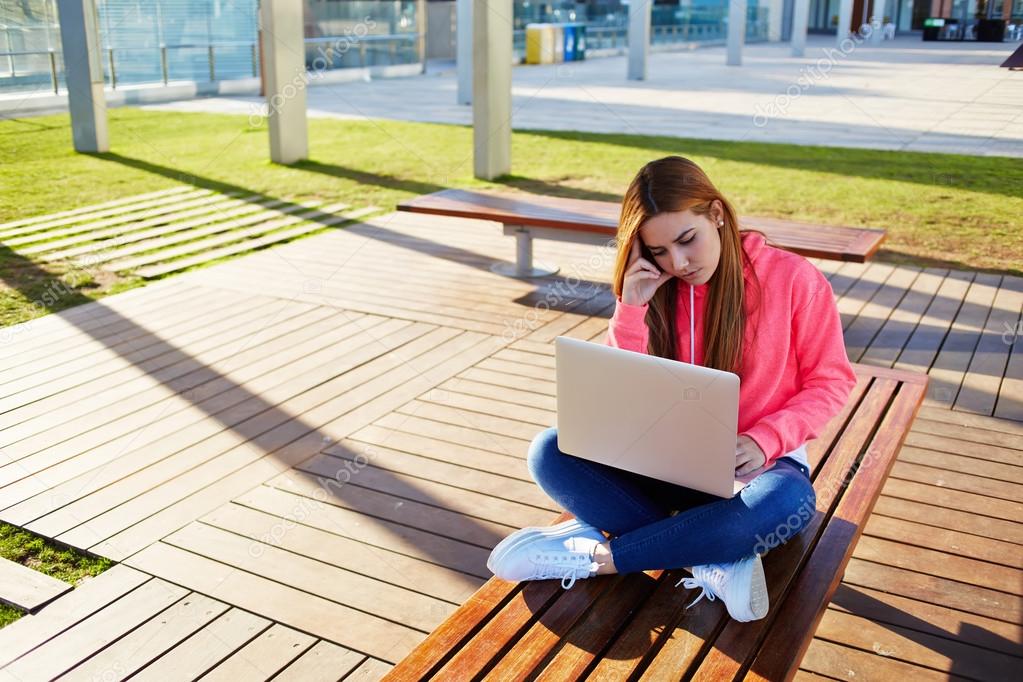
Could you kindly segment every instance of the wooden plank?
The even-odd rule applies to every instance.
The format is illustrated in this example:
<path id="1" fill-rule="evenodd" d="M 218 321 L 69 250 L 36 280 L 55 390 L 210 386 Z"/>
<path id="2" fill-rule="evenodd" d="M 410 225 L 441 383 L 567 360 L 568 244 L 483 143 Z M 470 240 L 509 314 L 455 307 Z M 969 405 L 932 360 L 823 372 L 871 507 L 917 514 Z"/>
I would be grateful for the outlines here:
<path id="1" fill-rule="evenodd" d="M 1 226 L 0 238 L 4 239 L 31 232 L 86 221 L 97 222 L 99 219 L 117 215 L 131 215 L 143 209 L 166 204 L 171 204 L 207 191 L 191 187 L 181 187 L 172 192 L 141 195 L 103 204 L 95 205 L 29 219 L 19 225 L 19 221 L 6 223 Z"/>
<path id="2" fill-rule="evenodd" d="M 269 405 L 228 376 L 230 357 L 223 360 L 222 372 L 186 356 L 186 362 L 196 369 L 169 383 L 185 392 L 182 396 L 166 385 L 147 393 L 161 399 L 147 405 L 145 400 L 136 399 L 141 407 L 107 423 L 102 423 L 103 413 L 96 414 L 91 428 L 76 436 L 40 449 L 33 448 L 39 441 L 47 439 L 46 434 L 19 441 L 12 450 L 10 457 L 22 450 L 36 451 L 17 460 L 14 468 L 0 469 L 0 478 L 5 486 L 0 493 L 4 508 L 84 473 L 102 467 L 115 460 L 128 463 L 124 458 L 128 452 L 150 445 L 145 455 L 136 455 L 127 472 L 118 468 L 101 470 L 109 483 L 160 459 L 155 448 L 165 456 L 179 451 L 252 416 L 243 409 L 260 406 L 265 410 Z M 301 383 L 302 375 L 296 377 L 271 364 L 282 360 L 286 364 L 291 350 L 260 359 L 235 373 L 235 377 L 245 381 L 255 390 L 279 388 L 286 398 L 290 397 L 287 380 L 281 384 L 281 378 L 290 376 L 294 383 Z M 33 472 L 47 470 L 46 482 L 25 476 Z M 173 442 L 161 441 L 161 437 L 172 433 L 177 436 Z M 259 346 L 255 349 L 264 354 L 272 348 Z M 267 369 L 276 369 L 276 373 L 262 373 Z M 292 369 L 299 369 L 300 361 Z M 343 342 L 338 347 L 349 345 Z"/>
<path id="3" fill-rule="evenodd" d="M 345 678 L 346 682 L 376 682 L 384 678 L 393 667 L 393 665 L 375 658 L 369 657 L 362 662 L 356 669 Z"/>
<path id="4" fill-rule="evenodd" d="M 950 425 L 924 421 L 908 435 L 906 442 L 907 447 L 913 446 L 918 452 L 921 447 L 932 452 L 959 454 L 978 464 L 993 463 L 1001 463 L 1016 467 L 1023 466 L 1023 450 L 1016 447 L 1020 443 L 1019 439 L 1009 434 L 994 431 L 984 432 L 977 428 L 968 433 L 962 428 Z M 1004 446 L 995 444 L 1004 442 Z"/>
<path id="5" fill-rule="evenodd" d="M 309 649 L 317 639 L 279 624 L 274 624 L 242 648 L 232 654 L 202 678 L 209 682 L 234 682 L 238 680 L 268 680 Z"/>
<path id="6" fill-rule="evenodd" d="M 420 435 L 484 450 L 497 454 L 515 457 L 524 457 L 529 441 L 522 438 L 513 438 L 490 432 L 478 430 L 469 425 L 457 425 L 431 420 L 408 414 L 394 413 L 383 416 L 373 424 L 387 429 Z"/>
<path id="7" fill-rule="evenodd" d="M 953 407 L 954 411 L 963 411 L 990 416 L 994 410 L 1012 346 L 1005 342 L 1006 329 L 1015 333 L 1023 306 L 1023 287 L 1015 287 L 1004 278 L 994 298 L 990 312 L 981 332 L 973 355 L 966 370 L 962 385 Z"/>
<path id="8" fill-rule="evenodd" d="M 142 266 L 216 247 L 245 237 L 257 235 L 303 222 L 310 219 L 321 220 L 332 217 L 332 212 L 347 208 L 348 204 L 337 203 L 318 208 L 303 206 L 304 210 L 296 214 L 281 217 L 233 232 L 210 237 L 186 243 L 182 246 L 160 250 L 159 254 L 151 254 L 110 262 L 103 268 L 112 271 L 121 271 L 134 270 Z"/>
<path id="9" fill-rule="evenodd" d="M 934 533 L 938 529 L 1012 543 L 1018 545 L 1023 545 L 1023 524 L 1006 521 L 988 516 L 961 511 L 934 504 L 926 504 L 887 495 L 883 492 L 876 502 L 872 518 L 883 516 L 928 525 L 927 534 Z"/>
<path id="10" fill-rule="evenodd" d="M 182 394 L 188 399 L 199 395 L 197 388 L 210 379 L 210 367 L 230 365 L 230 358 L 256 339 L 269 342 L 288 329 L 287 324 L 309 324 L 327 317 L 331 311 L 270 304 L 223 319 L 197 317 L 194 322 L 202 327 L 179 338 L 180 347 L 157 340 L 136 353 L 124 348 L 106 364 L 98 361 L 91 367 L 85 366 L 73 380 L 81 383 L 58 389 L 49 386 L 73 383 L 54 381 L 22 394 L 29 399 L 51 393 L 4 415 L 22 420 L 3 432 L 9 440 L 8 457 L 20 459 L 67 440 L 66 435 L 52 433 L 53 423 L 42 418 L 58 406 L 66 404 L 68 394 L 80 396 L 87 391 L 100 396 L 87 404 L 93 409 L 79 409 L 75 418 L 61 420 L 66 433 L 81 434 L 102 425 L 113 423 L 140 409 Z M 267 349 L 260 344 L 255 349 L 264 353 Z M 150 390 L 128 392 L 143 387 Z M 130 383 L 133 378 L 147 381 Z"/>
<path id="11" fill-rule="evenodd" d="M 848 680 L 853 679 L 863 679 L 881 682 L 897 682 L 901 680 L 941 681 L 948 682 L 969 679 L 955 675 L 951 675 L 884 657 L 872 652 L 868 653 L 854 648 L 843 646 L 815 638 L 802 661 L 801 667 L 832 679 Z"/>
<path id="12" fill-rule="evenodd" d="M 1023 436 L 1023 424 L 995 417 L 988 417 L 960 412 L 955 412 L 940 408 L 926 406 L 922 406 L 920 414 L 921 420 L 925 420 L 928 428 L 935 422 L 939 422 L 950 427 L 961 427 L 971 433 L 979 429 L 1019 436 Z M 991 435 L 985 433 L 979 435 L 984 436 Z"/>
<path id="13" fill-rule="evenodd" d="M 292 419 L 260 437 L 260 450 L 254 459 L 251 447 L 244 444 L 233 450 L 246 464 L 225 476 L 226 460 L 219 462 L 220 470 L 212 469 L 202 472 L 202 481 L 208 487 L 191 493 L 191 486 L 168 486 L 158 494 L 152 492 L 126 515 L 123 509 L 103 522 L 125 529 L 93 546 L 93 551 L 122 553 L 136 551 L 194 518 L 196 513 L 204 513 L 314 454 L 324 446 L 324 438 L 336 439 L 345 437 L 357 428 L 379 417 L 495 351 L 504 342 L 469 333 L 445 340 L 446 330 L 437 330 L 438 334 L 428 339 L 426 343 L 439 343 L 440 347 L 418 354 L 411 352 L 411 343 L 402 351 L 388 353 L 382 360 L 394 368 L 301 415 L 301 421 Z M 379 368 L 368 363 L 343 375 L 342 380 L 359 382 L 360 370 L 379 372 Z M 187 496 L 143 519 L 135 515 L 147 508 L 153 509 L 179 496 L 181 492 L 190 492 Z M 86 536 L 97 529 L 93 527 L 86 531 Z M 283 418 L 291 416 L 278 411 Z"/>
<path id="14" fill-rule="evenodd" d="M 998 391 L 998 397 L 993 416 L 1018 422 L 1023 422 L 1023 313 L 1017 322 L 1015 330 L 1002 329 L 1002 341 L 1011 343 L 1011 349 L 1001 384 Z M 1003 285 L 1017 292 L 1023 291 L 1023 278 L 1006 275 L 1003 279 Z"/>
<path id="15" fill-rule="evenodd" d="M 233 607 L 135 675 L 132 679 L 160 682 L 170 679 L 195 679 L 202 676 L 220 661 L 251 641 L 272 625 L 266 619 Z"/>
<path id="16" fill-rule="evenodd" d="M 351 609 L 337 603 L 161 543 L 154 543 L 129 558 L 126 563 L 141 570 L 157 570 L 167 578 L 219 600 L 253 612 L 301 631 L 314 634 L 357 651 L 397 660 L 423 638 L 424 634 L 375 616 Z"/>
<path id="17" fill-rule="evenodd" d="M 73 589 L 72 585 L 13 561 L 0 557 L 0 602 L 12 605 L 25 611 L 32 612 Z"/>
<path id="18" fill-rule="evenodd" d="M 941 348 L 928 372 L 932 384 L 926 404 L 952 408 L 955 403 L 963 380 L 980 338 L 980 334 L 985 324 L 1000 282 L 1001 276 L 984 273 L 978 273 L 965 296 L 961 307 Z"/>
<path id="19" fill-rule="evenodd" d="M 532 480 L 528 480 L 528 470 L 516 478 L 498 475 L 482 462 L 474 461 L 466 462 L 453 457 L 446 461 L 423 457 L 416 454 L 347 439 L 341 443 L 327 449 L 324 454 L 350 462 L 347 466 L 361 469 L 368 462 L 378 469 L 444 484 L 496 498 L 533 506 L 552 512 L 558 511 L 553 502 Z M 311 471 L 305 462 L 300 468 Z M 518 463 L 524 467 L 524 461 Z"/>
<path id="20" fill-rule="evenodd" d="M 275 682 L 336 682 L 358 666 L 366 656 L 324 640 L 320 640 L 297 659 L 273 678 Z"/>
<path id="21" fill-rule="evenodd" d="M 992 461 L 979 456 L 987 449 L 977 444 L 963 443 L 962 454 L 956 454 L 906 445 L 900 454 L 900 460 L 909 463 L 999 480 L 1015 481 L 1023 479 L 1023 466 Z M 1023 451 L 1010 451 L 1011 454 L 1023 456 Z"/>
<path id="22" fill-rule="evenodd" d="M 396 412 L 451 425 L 466 425 L 476 430 L 519 440 L 531 441 L 544 427 L 514 419 L 506 418 L 500 411 L 494 411 L 489 413 L 481 411 L 472 411 L 417 399 L 399 408 Z"/>
<path id="23" fill-rule="evenodd" d="M 847 584 L 887 592 L 989 618 L 1014 623 L 1023 622 L 1023 600 L 1018 596 L 968 583 L 974 576 L 958 576 L 966 580 L 952 579 L 903 569 L 892 566 L 862 560 L 854 556 L 849 560 L 843 579 Z"/>
<path id="24" fill-rule="evenodd" d="M 44 644 L 79 623 L 149 580 L 150 576 L 123 565 L 115 565 L 98 576 L 85 580 L 69 593 L 49 604 L 35 614 L 23 617 L 0 629 L 0 667 L 6 666 L 19 657 Z"/>
<path id="25" fill-rule="evenodd" d="M 996 480 L 948 470 L 901 461 L 898 461 L 892 471 L 892 475 L 898 478 L 926 483 L 935 486 L 984 495 L 1003 500 L 1012 501 L 1023 499 L 1023 484 L 1007 481 Z"/>
<path id="26" fill-rule="evenodd" d="M 308 218 L 314 222 L 284 230 L 272 232 L 268 234 L 218 248 L 207 250 L 192 256 L 166 262 L 160 261 L 152 265 L 136 269 L 139 275 L 146 278 L 153 278 L 211 262 L 219 259 L 272 245 L 347 222 L 356 220 L 365 215 L 378 211 L 377 207 L 367 207 L 357 210 L 322 218 Z M 249 230 L 240 230 L 227 233 L 221 241 L 228 242 L 239 237 Z M 194 246 L 200 242 L 189 242 L 188 246 Z M 160 250 L 156 255 L 163 255 L 164 251 Z"/>
<path id="27" fill-rule="evenodd" d="M 490 577 L 485 565 L 490 549 L 480 547 L 383 519 L 374 519 L 367 524 L 367 517 L 361 513 L 330 504 L 324 504 L 313 514 L 307 514 L 300 520 L 303 524 L 345 537 L 373 548 L 380 548 L 465 573 L 471 576 L 485 579 Z M 310 507 L 310 498 L 279 488 L 259 486 L 238 497 L 234 502 L 285 519 L 296 520 L 297 514 Z"/>
<path id="28" fill-rule="evenodd" d="M 939 288 L 948 274 L 948 270 L 932 268 L 924 268 L 897 307 L 893 307 L 890 316 L 876 336 L 870 341 L 869 345 L 857 361 L 868 364 L 892 367 L 908 342 L 927 309 L 933 302 Z"/>
<path id="29" fill-rule="evenodd" d="M 322 374 L 311 367 L 322 367 L 321 362 L 335 362 L 338 370 L 357 362 L 369 345 L 361 338 L 364 324 L 383 333 L 387 332 L 388 323 L 354 321 L 349 325 L 334 323 L 334 330 L 311 326 L 319 335 L 316 344 L 325 343 L 328 352 L 315 352 L 308 344 L 296 343 L 234 372 L 235 389 L 216 390 L 234 383 L 223 378 L 191 388 L 196 408 L 210 417 L 196 421 L 195 410 L 174 413 L 170 418 L 148 425 L 161 430 L 176 434 L 173 441 L 156 437 L 155 441 L 129 443 L 126 448 L 92 452 L 48 469 L 48 487 L 43 498 L 37 495 L 4 510 L 1 515 L 15 523 L 31 525 L 38 532 L 55 535 L 112 506 L 121 503 L 210 459 L 220 452 L 215 446 L 219 442 L 239 443 L 242 436 L 229 430 L 252 416 L 254 408 L 266 407 L 266 401 L 285 400 L 322 381 Z M 0 491 L 0 498 L 11 501 L 19 494 L 18 483 Z M 392 344 L 396 339 L 385 336 L 379 343 Z M 266 346 L 255 346 L 261 353 L 273 349 Z M 193 446 L 200 443 L 203 448 L 202 456 Z M 248 352 L 232 356 L 237 361 Z M 371 352 L 379 352 L 375 344 Z"/>
<path id="30" fill-rule="evenodd" d="M 1019 645 L 1023 638 L 1023 627 L 1017 623 L 1008 623 L 897 595 L 843 583 L 838 589 L 829 607 L 834 610 L 848 612 L 876 623 L 888 623 L 903 628 L 946 638 L 1015 656 L 1019 655 Z"/>
<path id="31" fill-rule="evenodd" d="M 60 680 L 126 679 L 130 676 L 186 639 L 228 610 L 227 605 L 202 595 L 191 593 L 60 677 Z"/>
<path id="32" fill-rule="evenodd" d="M 928 372 L 940 349 L 974 279 L 975 273 L 967 271 L 952 270 L 943 281 L 931 303 L 900 354 L 894 366 L 900 370 Z"/>
<path id="33" fill-rule="evenodd" d="M 857 362 L 862 358 L 882 329 L 889 322 L 894 310 L 898 309 L 909 291 L 913 289 L 921 270 L 913 267 L 900 267 L 895 269 L 881 287 L 860 310 L 857 316 L 844 331 L 845 346 L 850 360 Z"/>
<path id="34" fill-rule="evenodd" d="M 455 464 L 470 463 L 476 468 L 498 475 L 527 482 L 531 480 L 524 460 L 521 456 L 505 455 L 479 450 L 475 448 L 415 434 L 387 429 L 371 424 L 357 431 L 350 436 L 352 441 L 377 448 L 387 448 Z M 335 455 L 341 453 L 332 446 L 327 451 Z"/>
<path id="35" fill-rule="evenodd" d="M 37 257 L 45 261 L 56 260 L 41 255 L 57 249 L 79 246 L 84 243 L 96 243 L 107 238 L 120 236 L 126 233 L 200 215 L 214 213 L 237 204 L 236 193 L 195 198 L 178 204 L 170 210 L 158 213 L 153 216 L 100 229 L 83 225 L 38 234 L 11 241 L 18 241 L 19 245 L 28 243 L 33 245 L 28 247 L 16 249 L 21 254 Z M 255 194 L 241 200 L 258 198 Z"/>
<path id="36" fill-rule="evenodd" d="M 102 210 L 113 208 L 120 210 L 126 205 L 130 205 L 150 199 L 166 197 L 190 191 L 193 187 L 187 186 L 177 186 L 171 188 L 117 199 L 101 203 L 50 214 L 43 214 L 0 224 L 0 238 L 8 235 L 13 228 L 30 225 L 37 226 L 42 223 L 50 223 L 64 219 L 79 220 L 85 215 L 95 214 Z"/>
<path id="37" fill-rule="evenodd" d="M 57 636 L 32 650 L 4 668 L 4 672 L 16 679 L 50 679 L 58 676 L 148 620 L 185 596 L 188 591 L 160 579 L 152 579 L 84 620 L 72 626 Z"/>
<path id="38" fill-rule="evenodd" d="M 933 504 L 936 500 L 940 500 L 942 507 L 1014 522 L 1023 522 L 1023 504 L 1014 500 L 1004 500 L 974 493 L 957 490 L 938 485 L 934 480 L 930 483 L 898 478 L 891 475 L 885 484 L 884 493 L 890 496 L 913 501 Z"/>
<path id="39" fill-rule="evenodd" d="M 1023 597 L 1023 571 L 1012 566 L 996 564 L 946 552 L 894 542 L 876 537 L 864 535 L 857 544 L 853 557 L 889 566 L 961 581 L 967 575 L 971 584 Z"/>
<path id="40" fill-rule="evenodd" d="M 385 581 L 327 564 L 277 546 L 273 540 L 254 542 L 248 538 L 202 523 L 194 522 L 160 540 L 169 545 L 258 576 L 344 605 L 427 633 L 454 609 L 455 605 Z"/>
<path id="41" fill-rule="evenodd" d="M 379 546 L 344 536 L 345 528 L 333 525 L 335 518 L 321 511 L 318 503 L 310 501 L 305 505 L 296 505 L 289 515 L 277 516 L 235 503 L 226 504 L 201 518 L 202 523 L 229 531 L 254 541 L 271 545 L 321 562 L 455 604 L 463 603 L 484 581 L 480 578 Z"/>
<path id="42" fill-rule="evenodd" d="M 166 352 L 168 348 L 159 335 L 168 335 L 181 330 L 188 318 L 186 310 L 168 311 L 164 322 L 154 329 L 126 321 L 125 328 L 133 326 L 135 331 L 126 331 L 114 338 L 97 339 L 75 338 L 73 346 L 81 351 L 77 357 L 65 355 L 43 359 L 24 366 L 10 369 L 3 380 L 4 399 L 1 404 L 4 411 L 0 425 L 7 429 L 23 420 L 26 413 L 34 415 L 35 403 L 55 398 L 68 389 L 78 387 L 97 377 L 104 377 L 126 368 L 131 360 L 142 362 Z M 208 302 L 209 310 L 198 313 L 191 310 L 191 318 L 194 323 L 206 325 L 215 320 L 246 314 L 244 310 L 238 310 L 232 314 L 232 304 L 237 304 L 239 300 L 213 295 Z M 202 338 L 202 333 L 194 329 L 184 333 L 187 339 Z M 117 385 L 113 376 L 111 386 Z"/>
<path id="43" fill-rule="evenodd" d="M 454 408 L 462 412 L 467 411 L 485 415 L 500 415 L 516 421 L 525 423 L 538 430 L 546 428 L 554 424 L 556 420 L 556 413 L 552 411 L 533 408 L 504 401 L 474 396 L 440 388 L 436 388 L 418 398 L 421 401 Z"/>

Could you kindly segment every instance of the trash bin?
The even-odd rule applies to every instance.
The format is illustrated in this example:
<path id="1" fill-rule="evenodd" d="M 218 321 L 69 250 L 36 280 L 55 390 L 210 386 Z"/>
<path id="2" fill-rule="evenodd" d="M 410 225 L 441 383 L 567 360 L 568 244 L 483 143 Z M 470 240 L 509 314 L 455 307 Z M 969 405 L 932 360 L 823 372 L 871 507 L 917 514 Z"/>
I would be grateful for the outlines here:
<path id="1" fill-rule="evenodd" d="M 935 41 L 939 40 L 939 35 L 945 24 L 945 18 L 929 17 L 924 20 L 922 41 Z"/>
<path id="2" fill-rule="evenodd" d="M 564 40 L 564 62 L 576 61 L 575 53 L 576 33 L 576 24 L 563 24 Z"/>
<path id="3" fill-rule="evenodd" d="M 554 30 L 550 24 L 526 24 L 526 64 L 549 64 L 554 62 L 555 56 Z"/>
<path id="4" fill-rule="evenodd" d="M 554 49 L 553 60 L 556 64 L 565 61 L 565 48 L 564 25 L 560 24 L 552 24 L 550 25 L 554 35 L 553 40 Z"/>
<path id="5" fill-rule="evenodd" d="M 586 44 L 586 26 L 582 23 L 577 23 L 575 26 L 575 42 L 574 57 L 576 61 L 585 60 Z"/>

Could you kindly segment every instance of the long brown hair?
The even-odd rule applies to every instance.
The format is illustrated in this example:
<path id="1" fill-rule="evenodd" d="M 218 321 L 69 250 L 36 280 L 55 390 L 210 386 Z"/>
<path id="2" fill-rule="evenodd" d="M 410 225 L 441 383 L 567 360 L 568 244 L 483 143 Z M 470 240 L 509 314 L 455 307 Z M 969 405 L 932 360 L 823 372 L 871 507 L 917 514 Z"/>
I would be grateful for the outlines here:
<path id="1" fill-rule="evenodd" d="M 617 233 L 618 249 L 612 289 L 617 297 L 621 296 L 633 240 L 639 238 L 639 229 L 646 220 L 659 213 L 689 210 L 698 215 L 709 215 L 714 199 L 722 204 L 724 225 L 719 228 L 721 244 L 720 261 L 709 282 L 703 343 L 704 366 L 740 373 L 749 315 L 757 307 L 759 284 L 748 255 L 743 248 L 736 214 L 730 202 L 720 193 L 700 167 L 688 159 L 677 156 L 670 156 L 647 163 L 636 175 L 624 195 Z M 659 288 L 650 301 L 646 322 L 650 331 L 648 353 L 671 359 L 678 359 L 676 320 L 679 279 L 673 276 Z M 748 291 L 744 272 L 748 268 L 753 291 Z"/>

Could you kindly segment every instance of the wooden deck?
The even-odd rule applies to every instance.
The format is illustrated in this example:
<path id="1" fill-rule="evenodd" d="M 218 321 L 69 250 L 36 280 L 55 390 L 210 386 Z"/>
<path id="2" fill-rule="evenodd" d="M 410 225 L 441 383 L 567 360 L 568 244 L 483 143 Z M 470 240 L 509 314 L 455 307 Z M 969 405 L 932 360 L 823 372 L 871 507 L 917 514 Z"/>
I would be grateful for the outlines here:
<path id="1" fill-rule="evenodd" d="M 121 678 L 137 670 L 153 678 L 244 675 L 244 679 L 318 679 L 378 679 L 486 580 L 489 548 L 521 525 L 548 523 L 558 511 L 527 474 L 524 457 L 531 436 L 555 421 L 552 339 L 560 334 L 600 340 L 614 304 L 607 286 L 614 254 L 592 246 L 537 242 L 536 257 L 562 265 L 561 277 L 533 282 L 506 279 L 489 271 L 491 263 L 509 258 L 513 245 L 495 224 L 408 214 L 390 215 L 192 272 L 8 330 L 0 349 L 0 519 L 124 563 L 0 631 L 1 677 L 18 680 L 28 670 L 77 678 Z M 930 372 L 931 390 L 802 667 L 806 679 L 1008 679 L 1023 668 L 1023 342 L 1013 342 L 1023 312 L 1023 279 L 968 272 L 814 261 L 829 277 L 839 301 L 851 360 Z"/>

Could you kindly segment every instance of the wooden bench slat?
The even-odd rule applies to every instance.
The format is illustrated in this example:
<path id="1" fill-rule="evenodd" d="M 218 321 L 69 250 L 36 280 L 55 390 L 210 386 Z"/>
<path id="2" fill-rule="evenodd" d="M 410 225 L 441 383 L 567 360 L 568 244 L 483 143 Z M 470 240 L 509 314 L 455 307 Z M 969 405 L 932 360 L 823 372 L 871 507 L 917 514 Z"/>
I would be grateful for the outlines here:
<path id="1" fill-rule="evenodd" d="M 401 211 L 474 219 L 488 220 L 510 225 L 550 229 L 609 239 L 615 237 L 620 211 L 619 203 L 519 193 L 449 189 L 401 202 L 396 208 Z M 762 230 L 773 244 L 811 258 L 864 262 L 873 257 L 886 237 L 885 230 L 803 223 L 774 218 L 742 216 L 742 227 Z"/>
<path id="2" fill-rule="evenodd" d="M 886 414 L 865 455 L 872 457 L 868 466 L 857 465 L 853 479 L 839 503 L 832 518 L 808 563 L 796 578 L 792 591 L 802 598 L 785 600 L 775 614 L 775 622 L 763 643 L 760 656 L 755 660 L 750 678 L 769 680 L 791 679 L 810 643 L 803 633 L 814 632 L 841 579 L 850 555 L 848 548 L 854 546 L 873 507 L 877 495 L 870 492 L 880 490 L 894 462 L 907 430 L 920 406 L 926 389 L 926 382 L 907 382 L 900 385 L 894 404 Z M 821 585 L 828 585 L 824 591 L 819 590 Z"/>

